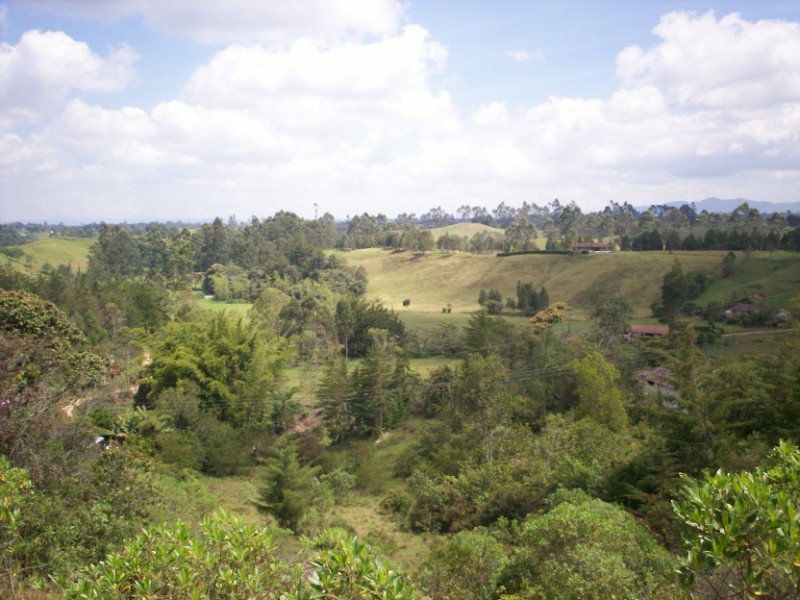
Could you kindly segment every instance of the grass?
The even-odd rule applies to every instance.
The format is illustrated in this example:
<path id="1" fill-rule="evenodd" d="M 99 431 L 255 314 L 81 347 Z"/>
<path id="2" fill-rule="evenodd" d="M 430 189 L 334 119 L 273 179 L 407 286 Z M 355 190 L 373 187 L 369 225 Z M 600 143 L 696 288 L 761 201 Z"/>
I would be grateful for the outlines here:
<path id="1" fill-rule="evenodd" d="M 701 298 L 702 303 L 716 301 L 726 304 L 731 304 L 743 298 L 748 298 L 757 303 L 791 309 L 796 309 L 800 301 L 800 259 L 793 257 L 789 252 L 776 252 L 772 255 L 767 252 L 757 252 L 747 257 L 738 252 L 734 275 L 729 278 L 717 281 Z"/>
<path id="2" fill-rule="evenodd" d="M 565 301 L 573 307 L 571 319 L 585 320 L 591 307 L 591 293 L 593 289 L 617 290 L 633 304 L 635 319 L 650 317 L 650 304 L 660 298 L 660 288 L 664 274 L 673 267 L 675 259 L 680 260 L 684 272 L 703 271 L 714 273 L 719 271 L 724 252 L 633 252 L 574 256 L 532 255 L 498 257 L 491 255 L 447 254 L 431 252 L 424 255 L 380 249 L 367 249 L 347 252 L 343 256 L 350 266 L 363 266 L 369 277 L 367 296 L 379 298 L 388 306 L 398 311 L 410 328 L 427 328 L 445 318 L 462 326 L 478 308 L 477 300 L 480 289 L 496 288 L 505 296 L 516 296 L 516 281 L 533 282 L 536 287 L 545 286 L 552 301 Z M 451 315 L 443 315 L 440 310 L 449 303 L 452 307 Z M 406 298 L 412 301 L 407 309 L 401 305 Z"/>
<path id="3" fill-rule="evenodd" d="M 798 334 L 796 329 L 787 329 L 755 334 L 749 335 L 724 336 L 720 343 L 705 347 L 704 352 L 713 359 L 725 360 L 737 358 L 746 355 L 776 355 L 782 348 L 783 342 Z M 725 324 L 726 333 L 730 331 L 731 327 Z"/>
<path id="4" fill-rule="evenodd" d="M 0 252 L 0 261 L 4 261 L 21 272 L 39 272 L 45 264 L 55 268 L 61 265 L 70 266 L 73 271 L 86 271 L 88 264 L 88 258 L 90 247 L 96 241 L 92 238 L 42 238 L 21 246 L 9 247 L 21 249 L 24 254 L 21 258 L 12 258 Z"/>
<path id="5" fill-rule="evenodd" d="M 472 238 L 476 233 L 487 233 L 494 237 L 501 239 L 505 237 L 505 230 L 478 223 L 459 223 L 444 227 L 434 228 L 430 230 L 436 240 L 441 236 L 447 234 L 462 237 Z"/>
<path id="6" fill-rule="evenodd" d="M 217 500 L 217 506 L 242 518 L 246 523 L 254 525 L 263 525 L 267 520 L 253 503 L 259 496 L 259 482 L 266 467 L 258 466 L 250 469 L 245 474 L 220 477 L 214 477 L 206 475 L 199 475 L 198 479 L 204 486 Z"/>
<path id="7" fill-rule="evenodd" d="M 207 299 L 201 297 L 197 299 L 197 303 L 200 308 L 217 312 L 225 312 L 230 317 L 234 319 L 241 318 L 245 320 L 249 318 L 248 314 L 253 305 L 252 303 L 242 302 L 231 303 L 219 302 L 212 299 Z"/>

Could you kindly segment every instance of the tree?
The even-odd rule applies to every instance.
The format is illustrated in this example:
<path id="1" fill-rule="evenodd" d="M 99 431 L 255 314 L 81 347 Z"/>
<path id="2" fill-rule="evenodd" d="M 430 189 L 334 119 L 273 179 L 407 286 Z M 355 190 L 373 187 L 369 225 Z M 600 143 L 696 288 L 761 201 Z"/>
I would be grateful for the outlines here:
<path id="1" fill-rule="evenodd" d="M 164 328 L 152 342 L 150 349 L 152 363 L 144 370 L 150 399 L 155 400 L 162 391 L 171 388 L 183 389 L 196 385 L 201 405 L 215 413 L 219 419 L 238 427 L 245 425 L 282 425 L 275 422 L 275 399 L 280 390 L 281 375 L 289 356 L 289 351 L 281 341 L 265 341 L 253 324 L 245 325 L 243 321 L 233 321 L 222 312 L 207 323 L 173 323 Z"/>
<path id="2" fill-rule="evenodd" d="M 685 476 L 680 498 L 673 502 L 673 508 L 680 521 L 688 528 L 684 543 L 688 551 L 681 563 L 681 572 L 685 583 L 708 598 L 751 598 L 761 596 L 780 598 L 797 598 L 800 593 L 800 482 L 800 450 L 789 442 L 781 442 L 771 453 L 765 466 L 756 468 L 753 472 L 727 473 L 720 470 L 713 474 L 707 473 L 698 481 Z"/>
<path id="3" fill-rule="evenodd" d="M 736 262 L 736 255 L 730 250 L 727 255 L 723 258 L 722 265 L 722 278 L 727 278 L 734 274 Z"/>
<path id="4" fill-rule="evenodd" d="M 263 480 L 258 506 L 274 515 L 282 526 L 295 529 L 308 511 L 314 496 L 314 489 L 316 484 L 315 469 L 300 465 L 297 456 L 297 448 L 294 442 L 286 442 L 278 451 L 277 455 L 269 464 Z"/>
<path id="5" fill-rule="evenodd" d="M 522 525 L 517 544 L 498 582 L 511 594 L 503 597 L 516 600 L 524 598 L 598 600 L 615 598 L 659 597 L 658 589 L 668 581 L 672 570 L 672 562 L 669 555 L 633 517 L 617 506 L 575 492 L 559 494 L 566 498 L 555 505 L 555 495 L 551 496 L 551 507 L 544 515 L 530 515 Z"/>
<path id="6" fill-rule="evenodd" d="M 672 269 L 664 275 L 661 288 L 661 300 L 660 313 L 669 316 L 673 316 L 679 313 L 682 306 L 689 298 L 688 283 L 679 261 L 675 259 Z"/>
<path id="7" fill-rule="evenodd" d="M 400 348 L 394 343 L 386 330 L 378 329 L 371 329 L 372 344 L 363 360 L 354 371 L 352 377 L 353 392 L 349 402 L 348 412 L 353 435 L 381 435 L 385 427 L 393 427 L 406 417 L 410 409 L 411 390 L 416 382 L 410 371 L 407 360 L 403 355 Z"/>
<path id="8" fill-rule="evenodd" d="M 593 297 L 593 309 L 591 315 L 596 328 L 600 335 L 600 342 L 602 346 L 613 338 L 622 338 L 629 326 L 633 311 L 631 304 L 623 297 L 612 292 L 601 290 Z"/>
<path id="9" fill-rule="evenodd" d="M 494 596 L 497 580 L 504 558 L 504 550 L 501 544 L 489 534 L 479 530 L 461 531 L 445 542 L 440 542 L 433 547 L 429 558 L 426 562 L 423 576 L 427 590 L 433 597 L 445 600 L 482 600 Z"/>
<path id="10" fill-rule="evenodd" d="M 622 395 L 618 386 L 619 380 L 619 373 L 615 367 L 609 363 L 597 351 L 592 351 L 582 359 L 573 361 L 572 365 L 575 373 L 577 383 L 576 390 L 579 402 L 575 412 L 578 419 L 589 417 L 606 426 L 613 431 L 617 432 L 627 428 L 627 415 L 622 400 Z"/>

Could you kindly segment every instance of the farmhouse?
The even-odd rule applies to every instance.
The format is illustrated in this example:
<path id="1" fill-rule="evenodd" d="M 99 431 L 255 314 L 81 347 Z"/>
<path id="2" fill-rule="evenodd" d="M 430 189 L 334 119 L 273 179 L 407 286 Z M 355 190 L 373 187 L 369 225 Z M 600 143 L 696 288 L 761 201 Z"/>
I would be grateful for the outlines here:
<path id="1" fill-rule="evenodd" d="M 644 338 L 650 338 L 659 337 L 670 333 L 670 328 L 666 325 L 640 325 L 630 325 L 625 337 L 626 341 L 632 340 L 636 340 Z"/>
<path id="2" fill-rule="evenodd" d="M 587 242 L 580 242 L 572 245 L 572 252 L 575 254 L 585 253 L 608 252 L 613 251 L 613 246 L 605 243 Z"/>
<path id="3" fill-rule="evenodd" d="M 756 313 L 760 313 L 770 315 L 778 319 L 787 319 L 788 315 L 786 312 L 776 307 L 744 303 L 737 303 L 725 311 L 725 316 L 728 318 L 737 318 L 750 316 Z"/>

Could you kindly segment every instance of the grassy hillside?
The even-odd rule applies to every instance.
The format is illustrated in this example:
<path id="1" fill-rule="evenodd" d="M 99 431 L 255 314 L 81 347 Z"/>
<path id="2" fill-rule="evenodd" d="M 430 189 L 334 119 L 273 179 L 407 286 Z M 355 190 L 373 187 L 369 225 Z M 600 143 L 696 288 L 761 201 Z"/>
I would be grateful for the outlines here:
<path id="1" fill-rule="evenodd" d="M 435 228 L 430 230 L 436 240 L 444 234 L 454 235 L 471 238 L 477 233 L 485 232 L 495 237 L 502 238 L 505 234 L 503 229 L 493 227 L 477 223 L 458 223 L 450 226 Z"/>
<path id="2" fill-rule="evenodd" d="M 745 297 L 753 298 L 754 302 L 791 309 L 796 309 L 800 301 L 800 260 L 784 252 L 777 252 L 772 256 L 766 252 L 752 254 L 748 259 L 738 252 L 734 275 L 727 279 L 719 281 L 702 297 L 706 301 L 717 301 L 728 304 Z"/>
<path id="3" fill-rule="evenodd" d="M 55 268 L 60 265 L 70 266 L 75 271 L 79 269 L 85 271 L 87 267 L 89 250 L 95 240 L 91 238 L 43 238 L 21 246 L 11 247 L 20 249 L 25 255 L 18 258 L 12 258 L 0 252 L 0 260 L 21 271 L 31 271 L 38 272 L 46 263 Z"/>
<path id="4" fill-rule="evenodd" d="M 414 323 L 435 322 L 445 317 L 440 310 L 449 302 L 454 310 L 447 320 L 466 320 L 469 314 L 478 309 L 477 300 L 480 289 L 496 288 L 504 295 L 515 295 L 517 281 L 531 281 L 537 286 L 545 286 L 552 301 L 566 301 L 575 308 L 573 318 L 584 317 L 590 305 L 591 291 L 596 288 L 617 290 L 631 302 L 639 319 L 649 316 L 651 303 L 660 298 L 662 278 L 678 258 L 685 272 L 703 271 L 715 275 L 719 273 L 725 252 L 666 252 L 618 253 L 572 256 L 528 255 L 499 258 L 493 255 L 478 255 L 429 253 L 425 255 L 376 249 L 366 249 L 341 254 L 350 265 L 365 267 L 369 277 L 368 296 L 379 298 Z M 800 293 L 800 261 L 785 254 L 756 253 L 747 260 L 739 258 L 740 271 L 733 279 L 717 282 L 701 300 L 727 299 L 736 293 L 757 290 L 780 306 L 779 297 L 788 300 Z M 405 310 L 401 304 L 405 298 L 411 299 L 411 306 Z"/>

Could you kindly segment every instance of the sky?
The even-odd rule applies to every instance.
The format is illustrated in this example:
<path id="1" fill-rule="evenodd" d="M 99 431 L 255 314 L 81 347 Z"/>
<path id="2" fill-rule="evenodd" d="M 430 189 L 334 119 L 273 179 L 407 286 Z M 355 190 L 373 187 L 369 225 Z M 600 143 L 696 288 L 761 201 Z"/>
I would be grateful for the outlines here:
<path id="1" fill-rule="evenodd" d="M 575 202 L 585 211 L 600 210 L 611 201 L 639 206 L 712 197 L 791 203 L 800 200 L 800 3 L 794 0 L 708 1 L 623 0 L 0 0 L 0 222 L 129 222 L 265 218 L 285 209 L 308 219 L 328 212 L 339 220 L 358 214 L 421 214 L 437 206 L 454 213 L 461 207 Z"/>

